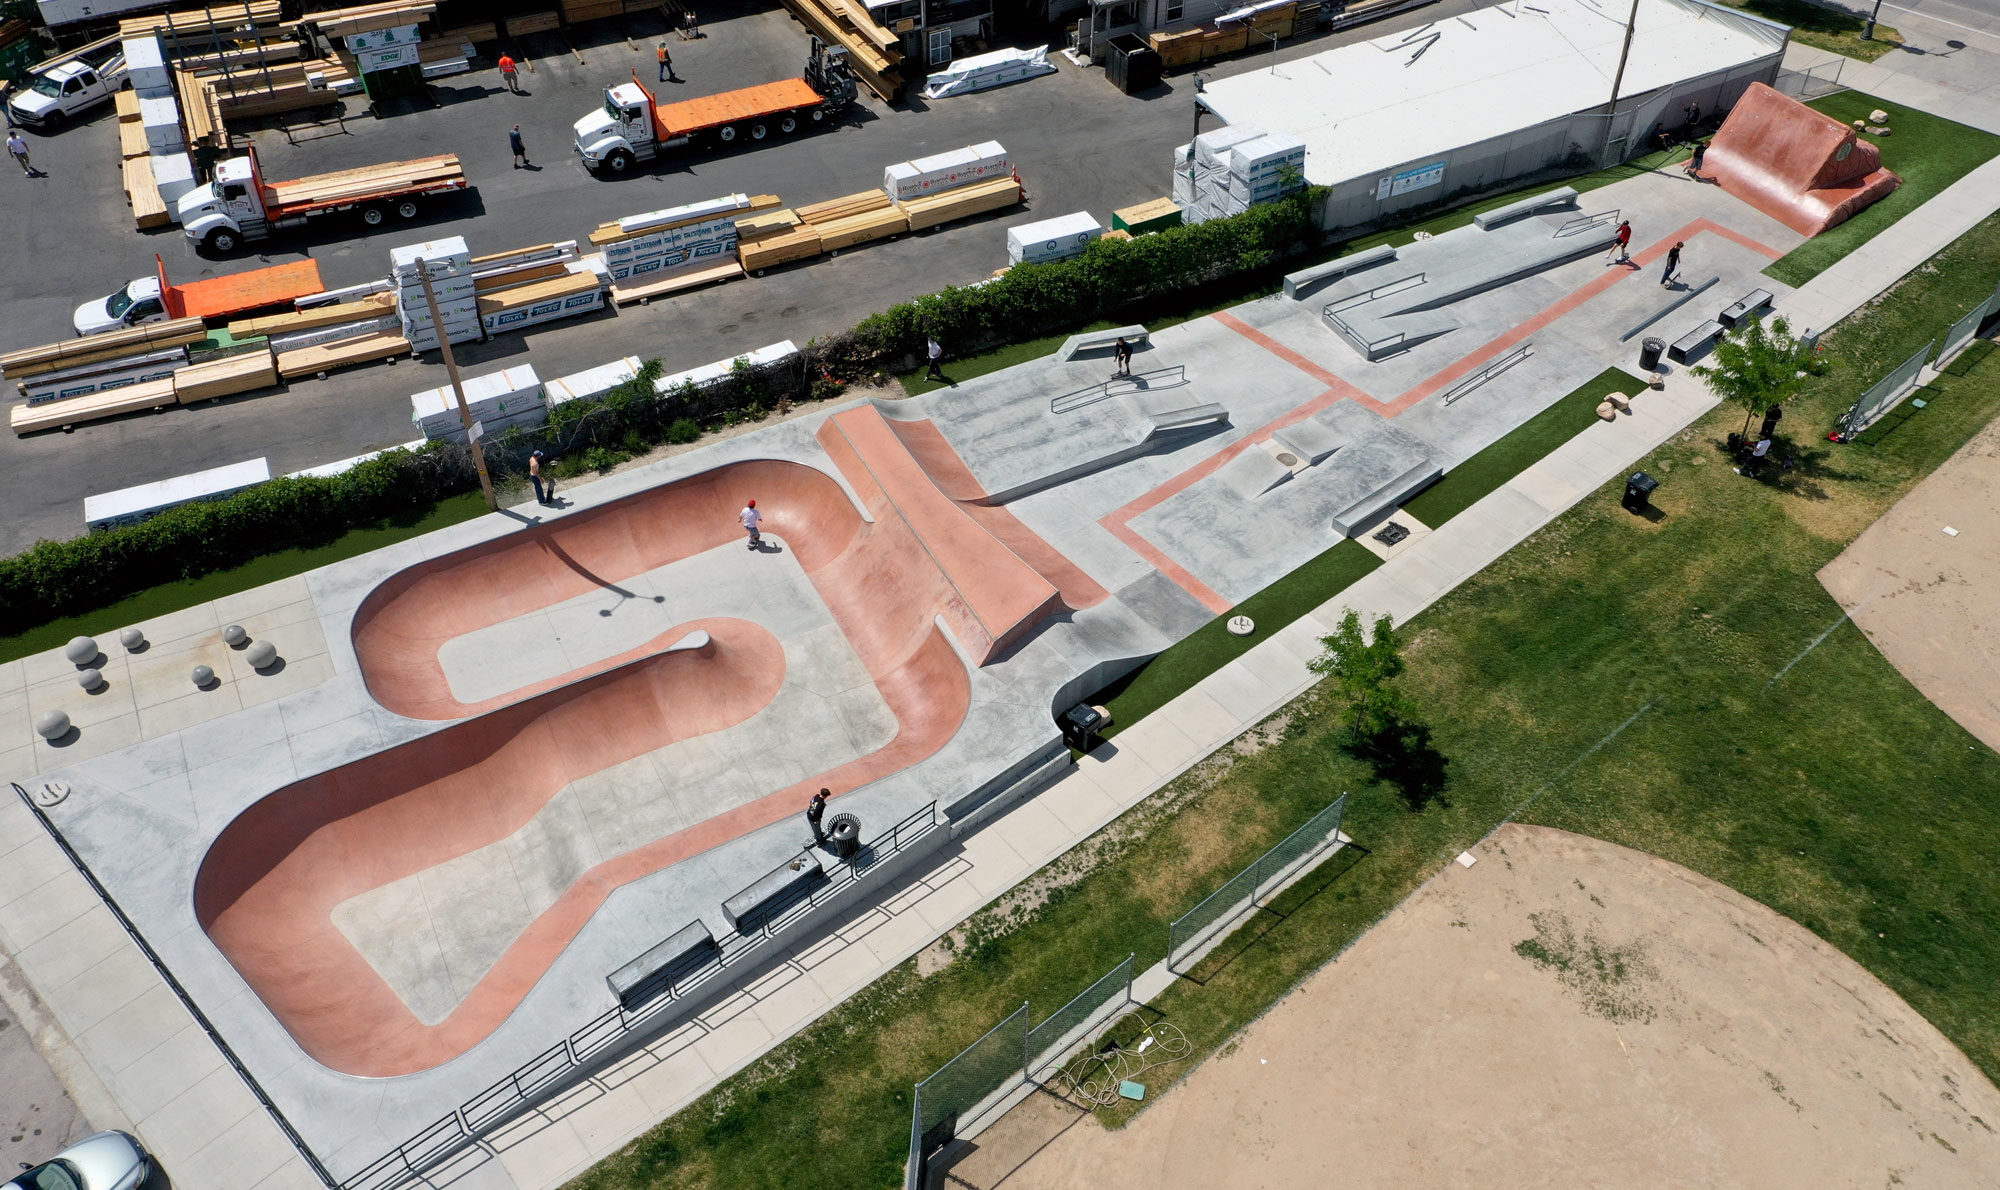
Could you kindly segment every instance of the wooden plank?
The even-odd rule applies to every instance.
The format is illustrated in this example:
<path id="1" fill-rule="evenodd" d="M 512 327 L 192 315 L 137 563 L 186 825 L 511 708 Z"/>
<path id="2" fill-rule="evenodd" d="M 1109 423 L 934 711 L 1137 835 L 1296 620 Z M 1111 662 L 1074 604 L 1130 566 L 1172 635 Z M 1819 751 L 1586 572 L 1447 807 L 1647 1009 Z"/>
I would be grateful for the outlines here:
<path id="1" fill-rule="evenodd" d="M 739 256 L 745 269 L 759 270 L 822 254 L 819 232 L 809 225 L 803 225 L 787 232 L 750 241 L 739 241 Z"/>
<path id="2" fill-rule="evenodd" d="M 464 177 L 457 155 L 447 155 L 345 170 L 264 185 L 268 195 L 267 205 L 295 205 L 340 201 L 394 188 L 419 189 Z"/>
<path id="3" fill-rule="evenodd" d="M 99 335 L 65 340 L 59 343 L 22 349 L 0 357 L 0 366 L 8 377 L 17 379 L 90 363 L 97 363 L 198 342 L 206 337 L 207 331 L 199 319 L 180 319 L 119 330 Z"/>
<path id="4" fill-rule="evenodd" d="M 571 296 L 599 288 L 602 280 L 593 272 L 571 274 L 479 296 L 477 300 L 480 316 L 530 305 L 553 298 Z"/>
<path id="5" fill-rule="evenodd" d="M 739 240 L 751 240 L 768 236 L 789 233 L 803 222 L 790 208 L 782 208 L 777 210 L 737 219 L 735 225 Z"/>
<path id="6" fill-rule="evenodd" d="M 515 38 L 559 29 L 561 21 L 559 13 L 552 11 L 547 11 L 505 18 L 505 28 L 508 36 Z"/>
<path id="7" fill-rule="evenodd" d="M 116 93 L 114 102 L 118 120 L 122 123 L 135 123 L 141 121 L 141 113 L 139 107 L 139 98 L 136 91 L 129 89 L 122 89 Z"/>
<path id="8" fill-rule="evenodd" d="M 227 328 L 230 335 L 238 339 L 286 334 L 298 331 L 378 318 L 394 312 L 395 295 L 386 293 L 368 296 L 357 301 L 331 304 L 290 313 L 230 321 Z"/>
<path id="9" fill-rule="evenodd" d="M 499 39 L 498 29 L 495 22 L 488 21 L 451 27 L 440 32 L 439 39 L 448 42 L 456 41 L 477 44 L 491 43 Z"/>
<path id="10" fill-rule="evenodd" d="M 892 208 L 887 210 L 866 212 L 827 222 L 813 224 L 824 250 L 830 252 L 909 231 L 909 218 L 899 209 Z"/>
<path id="11" fill-rule="evenodd" d="M 277 358 L 278 371 L 283 378 L 325 371 L 405 354 L 410 351 L 410 343 L 399 335 L 384 332 L 340 342 L 303 347 L 282 353 Z"/>
<path id="12" fill-rule="evenodd" d="M 707 284 L 737 279 L 743 275 L 743 267 L 738 261 L 728 261 L 717 265 L 702 268 L 677 270 L 658 280 L 630 287 L 614 284 L 610 291 L 615 304 L 622 305 L 699 287 Z"/>
<path id="13" fill-rule="evenodd" d="M 549 279 L 570 275 L 566 265 L 560 261 L 526 267 L 476 279 L 474 291 L 483 296 Z"/>
<path id="14" fill-rule="evenodd" d="M 119 123 L 119 133 L 121 161 L 150 155 L 150 150 L 143 125 L 138 123 Z"/>
<path id="15" fill-rule="evenodd" d="M 852 0 L 823 0 L 824 5 L 834 14 L 845 19 L 846 23 L 860 35 L 884 51 L 900 49 L 900 37 L 874 21 L 864 6 Z"/>
<path id="16" fill-rule="evenodd" d="M 208 40 L 211 29 L 224 33 L 248 24 L 258 27 L 270 27 L 280 24 L 282 16 L 279 0 L 249 0 L 249 3 L 230 3 L 124 19 L 119 22 L 120 37 L 130 39 L 157 33 L 164 35 L 170 25 L 185 40 L 197 37 Z"/>
<path id="17" fill-rule="evenodd" d="M 176 398 L 181 405 L 275 386 L 278 382 L 276 362 L 267 344 L 261 350 L 245 352 L 205 363 L 192 365 L 177 370 L 172 378 Z"/>
<path id="18" fill-rule="evenodd" d="M 906 214 L 911 230 L 918 230 L 1012 205 L 1020 201 L 1020 186 L 1010 177 L 992 180 L 902 202 L 898 206 Z"/>
<path id="19" fill-rule="evenodd" d="M 136 226 L 142 230 L 167 225 L 170 220 L 165 204 L 157 188 L 152 169 L 150 155 L 128 159 L 123 162 L 124 186 L 133 210 Z"/>
<path id="20" fill-rule="evenodd" d="M 800 220 L 807 223 L 819 223 L 885 209 L 893 205 L 887 194 L 879 188 L 818 203 L 799 206 L 794 208 Z"/>
<path id="21" fill-rule="evenodd" d="M 18 404 L 10 411 L 10 426 L 18 436 L 42 430 L 62 428 L 132 412 L 163 408 L 177 404 L 172 377 L 34 405 Z"/>

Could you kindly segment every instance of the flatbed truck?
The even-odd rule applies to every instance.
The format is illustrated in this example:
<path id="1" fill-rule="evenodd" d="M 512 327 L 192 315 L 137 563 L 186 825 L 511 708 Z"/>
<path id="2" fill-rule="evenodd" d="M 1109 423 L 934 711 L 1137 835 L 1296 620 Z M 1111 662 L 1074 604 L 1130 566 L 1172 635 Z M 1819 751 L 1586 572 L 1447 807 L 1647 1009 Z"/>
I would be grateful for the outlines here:
<path id="1" fill-rule="evenodd" d="M 587 169 L 600 176 L 622 175 L 666 149 L 701 142 L 729 148 L 822 126 L 854 100 L 857 90 L 843 47 L 831 47 L 814 37 L 803 76 L 664 105 L 638 80 L 606 88 L 604 105 L 574 122 L 575 148 Z"/>
<path id="2" fill-rule="evenodd" d="M 188 240 L 212 255 L 227 255 L 246 241 L 267 238 L 274 230 L 304 225 L 308 220 L 332 214 L 357 213 L 364 225 L 377 227 L 392 216 L 410 220 L 420 212 L 423 199 L 467 189 L 469 185 L 456 155 L 444 155 L 322 174 L 281 182 L 264 181 L 253 149 L 245 156 L 226 160 L 216 167 L 213 181 L 189 191 L 178 203 L 178 216 Z"/>

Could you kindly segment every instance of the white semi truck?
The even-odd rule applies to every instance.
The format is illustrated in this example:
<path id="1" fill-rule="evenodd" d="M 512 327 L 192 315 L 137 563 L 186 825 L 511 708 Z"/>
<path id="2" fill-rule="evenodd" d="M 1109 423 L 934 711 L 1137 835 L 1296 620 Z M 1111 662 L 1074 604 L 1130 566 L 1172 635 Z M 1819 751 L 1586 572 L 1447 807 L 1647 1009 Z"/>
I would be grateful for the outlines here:
<path id="1" fill-rule="evenodd" d="M 469 184 L 455 154 L 359 168 L 279 182 L 264 181 L 253 149 L 249 155 L 223 161 L 216 167 L 213 180 L 188 192 L 178 202 L 178 218 L 189 241 L 211 254 L 222 255 L 235 251 L 244 241 L 262 239 L 277 229 L 298 226 L 317 216 L 356 211 L 367 226 L 380 225 L 392 215 L 406 220 L 417 216 L 426 197 L 466 189 Z"/>

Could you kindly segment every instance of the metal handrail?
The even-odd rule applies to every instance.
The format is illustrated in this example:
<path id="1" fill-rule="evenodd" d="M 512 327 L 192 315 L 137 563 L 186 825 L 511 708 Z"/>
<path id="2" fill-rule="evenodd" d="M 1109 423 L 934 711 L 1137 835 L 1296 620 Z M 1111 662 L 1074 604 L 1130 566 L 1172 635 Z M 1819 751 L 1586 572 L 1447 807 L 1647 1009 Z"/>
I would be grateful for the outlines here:
<path id="1" fill-rule="evenodd" d="M 1489 363 L 1451 387 L 1443 394 L 1442 404 L 1449 405 L 1492 378 L 1533 354 L 1531 342 L 1523 344 L 1496 360 Z"/>
<path id="2" fill-rule="evenodd" d="M 1572 218 L 1559 227 L 1553 234 L 1552 238 L 1566 238 L 1572 235 L 1579 234 L 1599 224 L 1620 219 L 1622 215 L 1622 209 L 1615 209 Z"/>
<path id="3" fill-rule="evenodd" d="M 1350 295 L 1327 304 L 1322 311 L 1323 316 L 1328 317 L 1405 288 L 1414 288 L 1427 282 L 1427 272 L 1421 271 L 1415 274 L 1384 283 L 1362 293 Z"/>
<path id="4" fill-rule="evenodd" d="M 508 1119 L 596 1055 L 687 998 L 688 993 L 769 944 L 780 931 L 862 879 L 870 868 L 938 828 L 937 802 L 933 801 L 894 825 L 847 862 L 837 865 L 829 879 L 763 917 L 754 929 L 725 938 L 710 961 L 669 982 L 662 992 L 633 1010 L 619 1004 L 541 1052 L 346 1181 L 326 1184 L 346 1190 L 392 1190 L 413 1184 L 440 1163 L 475 1143 L 483 1132 Z"/>
<path id="5" fill-rule="evenodd" d="M 1112 388 L 1122 382 L 1134 388 L 1149 391 L 1161 388 L 1179 387 L 1186 384 L 1185 365 L 1175 365 L 1171 367 L 1144 372 L 1129 376 L 1116 376 L 1094 385 L 1052 398 L 1050 408 L 1052 414 L 1068 413 L 1102 401 L 1114 395 Z M 1152 380 L 1157 377 L 1171 377 L 1172 383 L 1139 383 Z"/>

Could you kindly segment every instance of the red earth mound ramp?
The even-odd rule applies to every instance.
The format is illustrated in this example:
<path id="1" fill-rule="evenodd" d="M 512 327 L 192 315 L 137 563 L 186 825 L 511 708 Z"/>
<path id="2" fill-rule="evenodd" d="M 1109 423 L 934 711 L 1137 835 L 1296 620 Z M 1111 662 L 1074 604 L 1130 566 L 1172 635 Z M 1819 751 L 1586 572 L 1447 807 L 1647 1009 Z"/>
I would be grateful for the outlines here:
<path id="1" fill-rule="evenodd" d="M 1852 128 L 1760 83 L 1753 83 L 1737 103 L 1709 146 L 1703 167 L 1726 191 L 1804 235 L 1813 236 L 1842 222 L 1896 189 L 1902 179 L 1881 167 L 1878 147 L 1859 139 Z"/>

